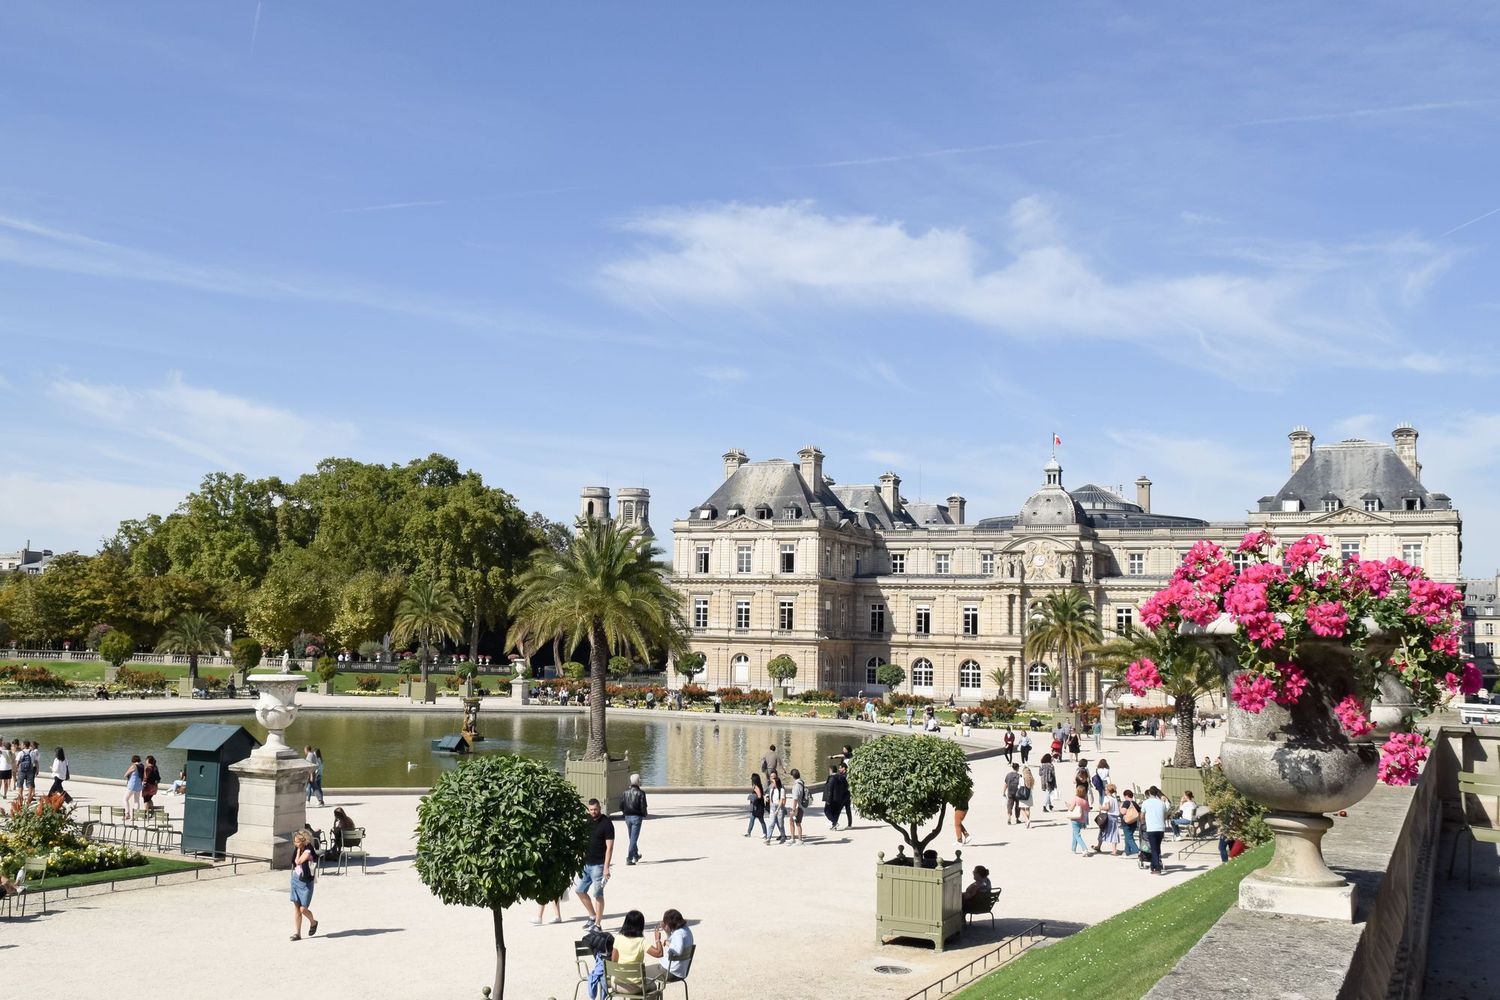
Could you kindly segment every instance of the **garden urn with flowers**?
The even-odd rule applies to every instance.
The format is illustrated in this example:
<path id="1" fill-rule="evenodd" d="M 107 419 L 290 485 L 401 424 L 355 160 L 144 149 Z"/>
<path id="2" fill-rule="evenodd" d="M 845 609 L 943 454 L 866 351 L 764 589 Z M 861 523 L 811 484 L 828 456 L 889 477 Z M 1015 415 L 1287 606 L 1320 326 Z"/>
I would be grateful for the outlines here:
<path id="1" fill-rule="evenodd" d="M 1429 580 L 1421 569 L 1398 560 L 1338 559 L 1321 535 L 1307 535 L 1279 551 L 1269 531 L 1246 534 L 1233 560 L 1216 544 L 1203 540 L 1193 547 L 1166 587 L 1142 605 L 1141 624 L 1170 636 L 1171 643 L 1199 645 L 1218 662 L 1229 695 L 1228 726 L 1220 760 L 1226 777 L 1242 793 L 1270 808 L 1265 821 L 1276 837 L 1273 860 L 1240 883 L 1242 909 L 1345 920 L 1354 918 L 1355 888 L 1325 865 L 1320 842 L 1333 822 L 1327 815 L 1359 802 L 1379 780 L 1399 785 L 1413 782 L 1430 750 L 1425 737 L 1412 729 L 1414 715 L 1431 711 L 1445 696 L 1476 690 L 1482 679 L 1474 666 L 1458 659 L 1462 596 L 1456 587 Z M 1144 659 L 1130 665 L 1127 677 L 1138 695 L 1160 683 L 1154 663 Z"/>

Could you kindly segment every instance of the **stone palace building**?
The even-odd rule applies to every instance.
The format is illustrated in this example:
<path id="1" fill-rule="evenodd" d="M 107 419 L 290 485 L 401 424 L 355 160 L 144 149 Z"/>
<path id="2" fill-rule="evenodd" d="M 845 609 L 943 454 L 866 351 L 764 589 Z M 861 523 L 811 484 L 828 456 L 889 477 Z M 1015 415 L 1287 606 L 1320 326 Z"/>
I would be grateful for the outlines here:
<path id="1" fill-rule="evenodd" d="M 1313 434 L 1301 426 L 1290 432 L 1290 476 L 1279 490 L 1259 499 L 1244 521 L 1220 523 L 1152 511 L 1150 479 L 1138 478 L 1133 501 L 1093 483 L 1069 489 L 1055 457 L 1042 471 L 1042 482 L 1016 513 L 970 521 L 961 495 L 948 496 L 946 504 L 912 503 L 901 496 L 901 478 L 889 471 L 871 485 L 838 485 L 823 472 L 824 454 L 814 446 L 801 449 L 796 463 L 781 459 L 752 462 L 738 449 L 723 455 L 723 480 L 709 497 L 672 525 L 673 582 L 683 595 L 694 649 L 706 655 L 706 672 L 696 679 L 706 686 L 772 687 L 765 664 L 784 653 L 799 665 L 792 689 L 879 690 L 874 671 L 886 661 L 906 669 L 906 691 L 969 702 L 999 694 L 1031 701 L 1047 701 L 1046 663 L 1026 661 L 1023 650 L 1031 605 L 1059 589 L 1082 588 L 1096 609 L 1106 638 L 1133 627 L 1140 604 L 1160 588 L 1194 542 L 1207 536 L 1232 549 L 1246 531 L 1265 527 L 1283 542 L 1313 531 L 1326 535 L 1336 552 L 1370 558 L 1396 556 L 1424 566 L 1435 579 L 1458 583 L 1461 521 L 1448 496 L 1423 486 L 1414 428 L 1401 426 L 1390 445 L 1356 440 L 1315 447 Z M 643 497 L 633 496 L 628 520 L 645 523 Z M 997 667 L 1010 674 L 1003 691 L 990 676 Z M 586 490 L 581 513 L 591 516 L 590 499 Z"/>

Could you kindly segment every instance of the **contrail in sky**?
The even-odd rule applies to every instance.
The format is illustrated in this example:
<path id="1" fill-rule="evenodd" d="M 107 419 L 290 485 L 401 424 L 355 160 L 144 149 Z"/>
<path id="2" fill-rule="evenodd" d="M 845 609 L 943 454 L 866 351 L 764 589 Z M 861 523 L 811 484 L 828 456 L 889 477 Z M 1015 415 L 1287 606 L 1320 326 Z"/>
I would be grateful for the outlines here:
<path id="1" fill-rule="evenodd" d="M 1483 220 L 1500 213 L 1500 208 L 1496 208 L 1469 220 L 1441 234 L 1438 238 L 1444 238 Z"/>
<path id="2" fill-rule="evenodd" d="M 252 44 L 251 49 L 253 55 L 258 35 L 258 28 L 261 15 L 261 10 L 262 6 L 261 2 L 257 2 L 252 31 Z"/>

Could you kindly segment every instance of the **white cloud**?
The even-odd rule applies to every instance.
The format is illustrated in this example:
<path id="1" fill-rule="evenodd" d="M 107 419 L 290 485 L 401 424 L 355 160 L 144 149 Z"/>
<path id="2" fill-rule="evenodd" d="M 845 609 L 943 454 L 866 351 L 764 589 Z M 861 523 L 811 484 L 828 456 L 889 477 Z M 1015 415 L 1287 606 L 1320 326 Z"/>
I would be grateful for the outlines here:
<path id="1" fill-rule="evenodd" d="M 996 254 L 962 230 L 933 228 L 918 232 L 895 220 L 823 214 L 806 202 L 766 205 L 731 204 L 661 211 L 629 221 L 627 228 L 646 237 L 645 246 L 603 268 L 602 282 L 619 297 L 649 304 L 669 302 L 745 308 L 812 303 L 870 309 L 898 308 L 949 316 L 1017 338 L 1053 337 L 1126 340 L 1247 382 L 1276 373 L 1287 353 L 1350 366 L 1390 365 L 1383 358 L 1404 355 L 1380 290 L 1396 277 L 1411 296 L 1419 294 L 1440 270 L 1428 246 L 1411 238 L 1341 247 L 1231 245 L 1235 267 L 1178 274 L 1110 277 L 1068 241 L 1048 202 L 1031 196 L 1010 206 L 1005 254 Z"/>
<path id="2" fill-rule="evenodd" d="M 46 479 L 27 473 L 0 473 L 0 493 L 6 500 L 0 507 L 0 538 L 6 546 L 17 546 L 29 539 L 34 547 L 65 551 L 75 550 L 92 553 L 101 539 L 113 534 L 121 520 L 174 510 L 190 487 L 144 486 L 90 478 Z"/>
<path id="3" fill-rule="evenodd" d="M 694 373 L 698 376 L 714 381 L 729 382 L 743 381 L 748 377 L 748 373 L 742 368 L 724 365 L 711 365 L 697 368 Z"/>
<path id="4" fill-rule="evenodd" d="M 139 437 L 167 445 L 185 456 L 228 470 L 252 470 L 303 471 L 327 456 L 346 452 L 357 436 L 352 424 L 308 418 L 286 409 L 187 383 L 179 373 L 171 372 L 162 385 L 134 387 L 96 384 L 62 378 L 49 386 L 48 394 L 71 412 L 98 424 L 103 430 L 127 437 Z"/>

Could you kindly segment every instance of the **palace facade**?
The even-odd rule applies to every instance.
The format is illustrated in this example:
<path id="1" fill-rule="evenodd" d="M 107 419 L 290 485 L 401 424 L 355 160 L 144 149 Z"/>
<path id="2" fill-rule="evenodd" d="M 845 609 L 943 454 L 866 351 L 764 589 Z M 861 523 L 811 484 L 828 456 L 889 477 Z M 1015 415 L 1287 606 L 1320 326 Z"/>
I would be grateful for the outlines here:
<path id="1" fill-rule="evenodd" d="M 1068 489 L 1056 458 L 1045 466 L 1039 488 L 1012 514 L 969 521 L 963 496 L 949 496 L 945 504 L 910 502 L 900 495 L 901 478 L 889 471 L 868 485 L 839 485 L 823 473 L 824 454 L 814 446 L 801 449 L 796 463 L 778 458 L 752 463 L 742 450 L 723 455 L 723 477 L 716 490 L 672 527 L 673 582 L 683 595 L 695 650 L 706 655 L 706 671 L 696 681 L 707 686 L 773 687 L 765 664 L 783 653 L 799 664 L 792 690 L 879 691 L 874 672 L 884 662 L 898 663 L 907 672 L 903 690 L 966 702 L 999 695 L 1046 702 L 1048 663 L 1027 661 L 1023 651 L 1032 605 L 1056 590 L 1081 587 L 1096 609 L 1106 639 L 1134 626 L 1140 604 L 1161 587 L 1195 541 L 1209 537 L 1232 550 L 1246 531 L 1267 528 L 1282 542 L 1316 530 L 1340 553 L 1370 558 L 1397 556 L 1424 566 L 1435 579 L 1458 582 L 1461 521 L 1449 498 L 1422 485 L 1416 430 L 1402 425 L 1388 444 L 1351 440 L 1320 447 L 1302 426 L 1290 433 L 1290 476 L 1280 489 L 1259 499 L 1243 521 L 1216 522 L 1152 511 L 1150 479 L 1138 478 L 1134 501 L 1094 483 Z M 1085 691 L 1093 692 L 1097 679 L 1087 674 Z"/>

